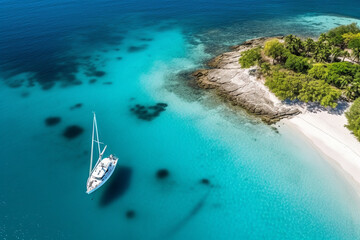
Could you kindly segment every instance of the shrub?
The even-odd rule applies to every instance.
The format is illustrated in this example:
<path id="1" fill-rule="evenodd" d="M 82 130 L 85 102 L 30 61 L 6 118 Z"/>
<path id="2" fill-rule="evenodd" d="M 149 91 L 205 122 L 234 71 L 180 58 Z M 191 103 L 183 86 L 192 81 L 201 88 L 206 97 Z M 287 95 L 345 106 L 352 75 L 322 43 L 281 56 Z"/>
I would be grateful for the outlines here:
<path id="1" fill-rule="evenodd" d="M 298 99 L 304 102 L 318 102 L 323 106 L 327 107 L 328 106 L 334 108 L 337 106 L 337 102 L 341 94 L 341 91 L 327 84 L 325 81 L 321 80 L 314 80 L 312 81 L 304 82 L 302 88 L 298 97 Z"/>
<path id="2" fill-rule="evenodd" d="M 282 43 L 280 43 L 278 39 L 271 39 L 265 42 L 264 51 L 265 55 L 271 57 L 276 60 L 281 60 L 285 58 L 283 57 L 286 57 L 287 52 Z"/>
<path id="3" fill-rule="evenodd" d="M 243 68 L 248 68 L 257 64 L 258 64 L 261 59 L 261 48 L 259 47 L 255 47 L 257 48 L 250 49 L 243 52 L 242 52 L 239 62 Z"/>
<path id="4" fill-rule="evenodd" d="M 329 71 L 326 64 L 314 64 L 310 70 L 308 71 L 308 75 L 313 78 L 318 79 L 326 80 L 328 76 L 329 72 Z"/>
<path id="5" fill-rule="evenodd" d="M 347 111 L 345 115 L 346 115 L 348 122 L 349 123 L 345 126 L 350 130 L 351 130 L 356 137 L 360 140 L 360 98 L 359 98 L 357 99 L 356 99 L 350 108 L 349 111 Z"/>
<path id="6" fill-rule="evenodd" d="M 295 100 L 299 94 L 300 91 L 302 87 L 303 82 L 302 84 L 303 79 L 299 78 L 298 76 L 294 75 L 287 71 L 275 71 L 272 76 L 267 78 L 265 84 L 279 99 L 284 100 L 288 99 L 293 100 Z"/>
<path id="7" fill-rule="evenodd" d="M 296 72 L 301 72 L 306 73 L 309 68 L 310 70 L 311 66 L 308 62 L 308 59 L 303 57 L 298 56 L 291 54 L 290 53 L 285 63 L 285 67 Z"/>

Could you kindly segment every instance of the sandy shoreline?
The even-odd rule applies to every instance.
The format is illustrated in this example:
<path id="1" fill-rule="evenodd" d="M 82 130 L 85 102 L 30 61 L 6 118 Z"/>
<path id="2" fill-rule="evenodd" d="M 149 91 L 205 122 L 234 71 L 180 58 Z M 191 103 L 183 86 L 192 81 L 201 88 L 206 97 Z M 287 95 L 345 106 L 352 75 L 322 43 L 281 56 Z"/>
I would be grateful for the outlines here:
<path id="1" fill-rule="evenodd" d="M 322 110 L 315 112 L 308 111 L 303 109 L 303 113 L 290 119 L 285 119 L 280 121 L 292 128 L 294 128 L 305 136 L 319 151 L 330 159 L 342 172 L 346 174 L 347 179 L 353 180 L 360 196 L 360 143 L 344 125 L 348 122 L 343 111 L 341 114 L 330 113 L 327 111 Z"/>

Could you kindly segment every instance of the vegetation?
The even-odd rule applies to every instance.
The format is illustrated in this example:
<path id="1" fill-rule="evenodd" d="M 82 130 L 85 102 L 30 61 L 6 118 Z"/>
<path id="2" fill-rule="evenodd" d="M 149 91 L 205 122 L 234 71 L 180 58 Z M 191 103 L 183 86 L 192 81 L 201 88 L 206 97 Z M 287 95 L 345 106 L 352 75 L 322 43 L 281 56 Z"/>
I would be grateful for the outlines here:
<path id="1" fill-rule="evenodd" d="M 340 96 L 344 97 L 350 100 L 354 100 L 360 97 L 360 65 L 353 61 L 360 61 L 360 29 L 355 23 L 347 25 L 340 26 L 320 35 L 317 41 L 309 38 L 303 40 L 295 35 L 288 35 L 281 41 L 276 38 L 266 41 L 263 48 L 259 47 L 245 51 L 242 55 L 239 61 L 242 67 L 247 68 L 256 65 L 260 67 L 262 75 L 266 77 L 266 85 L 281 99 L 299 100 L 306 102 L 318 102 L 324 106 L 335 107 Z"/>
<path id="2" fill-rule="evenodd" d="M 282 41 L 276 38 L 266 41 L 263 48 L 259 47 L 245 51 L 239 60 L 242 67 L 247 68 L 258 64 L 262 74 L 266 79 L 265 83 L 274 94 L 282 100 L 299 100 L 305 102 L 317 102 L 326 107 L 336 107 L 340 96 L 355 101 L 346 115 L 349 123 L 347 126 L 360 141 L 360 65 L 358 64 L 360 60 L 360 28 L 354 23 L 351 24 L 337 27 L 325 33 L 321 34 L 316 41 L 310 38 L 302 39 L 293 35 L 288 35 Z"/>
<path id="3" fill-rule="evenodd" d="M 248 68 L 257 64 L 259 64 L 259 62 L 261 59 L 261 48 L 259 47 L 255 47 L 257 48 L 250 49 L 243 52 L 241 58 L 240 56 L 239 62 L 243 68 Z"/>
<path id="4" fill-rule="evenodd" d="M 285 68 L 292 70 L 296 72 L 301 72 L 306 73 L 309 68 L 310 70 L 311 66 L 308 62 L 309 61 L 307 58 L 299 56 L 293 55 L 295 54 L 289 54 L 285 63 Z"/>
<path id="5" fill-rule="evenodd" d="M 271 77 L 267 78 L 266 84 L 273 93 L 282 100 L 288 99 L 293 100 L 297 99 L 304 102 L 319 102 L 323 106 L 337 107 L 337 102 L 341 94 L 341 91 L 331 86 L 322 80 L 316 80 L 304 74 L 281 70 L 282 71 L 275 71 Z"/>
<path id="6" fill-rule="evenodd" d="M 346 125 L 347 128 L 352 131 L 355 136 L 360 140 L 360 98 L 356 99 L 348 112 L 346 112 L 346 116 L 348 120 L 348 125 Z"/>
<path id="7" fill-rule="evenodd" d="M 280 40 L 276 39 L 272 39 L 265 42 L 264 51 L 265 55 L 271 57 L 275 60 L 281 61 L 284 60 L 287 54 L 286 50 L 283 44 L 278 41 Z"/>

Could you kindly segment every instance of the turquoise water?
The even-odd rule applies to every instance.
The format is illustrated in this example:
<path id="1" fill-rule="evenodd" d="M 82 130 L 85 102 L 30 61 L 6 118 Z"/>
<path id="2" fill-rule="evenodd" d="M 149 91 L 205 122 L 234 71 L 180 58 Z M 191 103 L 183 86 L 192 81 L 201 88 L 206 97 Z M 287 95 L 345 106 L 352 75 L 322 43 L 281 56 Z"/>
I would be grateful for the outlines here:
<path id="1" fill-rule="evenodd" d="M 6 66 L 0 88 L 0 112 L 2 152 L 0 186 L 0 235 L 2 239 L 258 239 L 360 239 L 360 200 L 352 186 L 309 143 L 283 125 L 277 126 L 279 133 L 238 109 L 232 109 L 207 92 L 194 88 L 184 72 L 201 67 L 204 61 L 227 47 L 252 37 L 295 31 L 302 35 L 311 36 L 339 24 L 358 20 L 327 14 L 314 15 L 304 14 L 263 19 L 249 18 L 252 29 L 238 21 L 225 21 L 220 25 L 202 25 L 195 18 L 178 21 L 160 16 L 157 21 L 141 22 L 128 16 L 129 26 L 112 18 L 111 24 L 104 24 L 102 35 L 97 40 L 93 34 L 89 44 L 82 28 L 80 34 L 68 34 L 64 39 L 69 49 L 61 51 L 61 56 L 51 57 L 45 61 L 42 56 L 33 58 L 38 65 Z M 88 174 L 92 120 L 91 111 L 96 111 L 101 139 L 119 159 L 117 170 L 107 184 L 92 195 L 85 194 L 85 185 Z M 139 120 L 130 110 L 136 104 L 150 106 L 160 102 L 168 104 L 165 111 L 151 121 Z M 80 126 L 85 131 L 70 140 L 63 136 L 64 129 L 72 125 Z M 50 116 L 61 117 L 60 124 L 46 127 L 44 120 Z M 158 169 L 167 169 L 170 175 L 164 179 L 156 179 Z M 62 60 L 76 64 L 76 71 L 62 65 Z M 105 72 L 105 76 L 88 76 L 93 69 Z M 125 213 L 130 210 L 136 211 L 133 219 L 127 218 Z M 63 80 L 73 74 L 76 81 Z M 8 87 L 13 83 L 20 83 L 21 87 Z M 201 183 L 201 179 L 209 179 L 209 185 Z M 166 5 L 160 12 L 173 9 Z M 78 108 L 70 109 L 77 103 L 83 104 Z"/>

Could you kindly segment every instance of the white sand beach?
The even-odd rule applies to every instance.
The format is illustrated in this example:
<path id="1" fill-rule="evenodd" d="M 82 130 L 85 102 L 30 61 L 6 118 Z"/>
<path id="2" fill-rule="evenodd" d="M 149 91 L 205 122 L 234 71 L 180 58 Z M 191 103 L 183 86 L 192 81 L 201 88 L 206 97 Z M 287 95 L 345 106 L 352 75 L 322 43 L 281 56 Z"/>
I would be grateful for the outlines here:
<path id="1" fill-rule="evenodd" d="M 314 144 L 314 146 L 336 163 L 347 175 L 357 183 L 357 189 L 360 190 L 360 143 L 344 125 L 347 123 L 344 111 L 349 107 L 347 106 L 342 111 L 327 111 L 323 109 L 322 110 L 310 111 L 305 108 L 302 109 L 303 113 L 296 116 L 290 119 L 285 119 L 281 121 L 291 127 L 295 128 L 299 131 Z"/>

